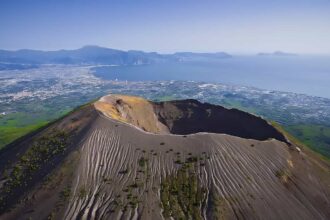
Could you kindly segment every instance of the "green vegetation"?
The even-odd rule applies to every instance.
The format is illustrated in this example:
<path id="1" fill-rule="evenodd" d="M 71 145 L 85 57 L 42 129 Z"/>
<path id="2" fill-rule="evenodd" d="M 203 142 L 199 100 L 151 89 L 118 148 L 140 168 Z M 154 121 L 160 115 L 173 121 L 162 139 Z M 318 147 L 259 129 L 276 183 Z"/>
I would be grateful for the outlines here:
<path id="1" fill-rule="evenodd" d="M 287 187 L 292 177 L 292 175 L 289 169 L 281 169 L 283 170 L 278 170 L 275 172 L 275 176 L 280 180 L 283 185 Z"/>
<path id="2" fill-rule="evenodd" d="M 220 219 L 218 220 L 226 219 L 226 215 L 228 207 L 226 206 L 225 199 L 220 197 L 216 196 L 216 193 L 212 192 L 208 194 L 210 195 L 210 200 L 209 204 L 210 208 L 211 219 Z"/>
<path id="3" fill-rule="evenodd" d="M 164 101 L 169 101 L 177 99 L 175 95 L 165 95 L 163 96 L 158 97 L 154 100 L 157 101 L 161 102 Z"/>
<path id="4" fill-rule="evenodd" d="M 281 179 L 290 177 L 291 175 L 289 170 L 279 170 L 275 172 L 275 176 Z"/>
<path id="5" fill-rule="evenodd" d="M 139 166 L 141 167 L 145 167 L 146 163 L 147 163 L 147 159 L 146 159 L 143 157 L 141 157 L 138 161 Z"/>
<path id="6" fill-rule="evenodd" d="M 62 202 L 64 202 L 68 200 L 71 194 L 71 190 L 70 187 L 65 187 L 60 193 L 60 198 Z"/>
<path id="7" fill-rule="evenodd" d="M 45 121 L 42 121 L 32 125 L 28 125 L 20 127 L 15 125 L 16 123 L 16 121 L 15 120 L 11 120 L 9 125 L 4 126 L 0 126 L 0 149 L 14 140 L 22 136 L 47 124 L 49 122 Z"/>
<path id="8" fill-rule="evenodd" d="M 229 98 L 228 99 L 224 99 L 221 104 L 227 108 L 233 108 L 248 112 L 256 114 L 258 113 L 257 109 L 254 106 L 247 102 L 239 101 Z"/>
<path id="9" fill-rule="evenodd" d="M 205 203 L 206 191 L 201 185 L 193 165 L 190 163 L 186 163 L 175 173 L 168 176 L 162 181 L 161 186 L 161 199 L 163 210 L 163 214 L 166 219 L 172 217 L 175 219 L 202 219 L 201 206 Z"/>
<path id="10" fill-rule="evenodd" d="M 17 189 L 23 187 L 27 187 L 32 181 L 35 174 L 45 165 L 51 163 L 52 159 L 58 155 L 64 152 L 67 146 L 68 142 L 68 134 L 62 131 L 57 130 L 53 130 L 50 134 L 37 138 L 23 155 L 19 159 L 17 163 L 13 166 L 11 170 L 7 168 L 6 173 L 7 181 L 5 182 L 1 192 L 0 193 L 2 196 L 0 200 L 0 211 L 5 205 L 6 198 L 13 196 L 13 192 Z"/>
<path id="11" fill-rule="evenodd" d="M 11 142 L 20 137 L 47 124 L 47 123 L 60 117 L 68 113 L 73 109 L 67 106 L 63 106 L 63 103 L 53 107 L 53 103 L 41 102 L 36 103 L 20 103 L 15 105 L 16 112 L 10 113 L 4 116 L 0 116 L 0 149 Z M 7 107 L 3 105 L 4 109 Z"/>
<path id="12" fill-rule="evenodd" d="M 329 156 L 325 156 L 325 154 L 320 153 L 318 148 L 314 146 L 318 146 L 314 143 L 314 141 L 312 145 L 309 145 L 308 142 L 300 140 L 300 139 L 295 136 L 291 134 L 292 133 L 286 130 L 289 130 L 285 127 L 284 129 L 282 126 L 275 122 L 271 122 L 272 125 L 281 132 L 294 144 L 298 146 L 303 149 L 306 149 L 306 147 L 313 150 L 316 154 L 318 154 L 320 158 L 329 161 L 330 159 L 330 157 Z M 309 135 L 317 134 L 318 132 L 314 133 L 309 133 Z M 309 139 L 309 143 L 311 143 L 310 141 Z"/>
<path id="13" fill-rule="evenodd" d="M 32 117 L 25 113 L 15 113 L 4 117 L 0 118 L 0 149 L 11 142 L 20 137 L 43 126 L 44 126 L 51 121 L 41 116 L 39 119 L 33 118 Z"/>
<path id="14" fill-rule="evenodd" d="M 95 101 L 95 94 L 89 97 L 87 96 L 83 96 L 77 99 L 75 94 L 72 98 L 57 96 L 59 97 L 50 98 L 43 101 L 38 100 L 34 101 L 21 101 L 15 102 L 15 105 L 11 104 L 5 104 L 0 107 L 0 112 L 5 112 L 8 114 L 0 117 L 0 149 L 16 139 L 24 135 L 45 125 L 50 122 L 59 118 L 66 115 L 71 112 L 84 107 Z M 11 112 L 14 107 L 15 111 Z"/>
<path id="15" fill-rule="evenodd" d="M 87 195 L 87 189 L 86 191 L 85 187 L 81 186 L 83 187 L 80 187 L 78 195 L 79 198 L 82 199 L 86 197 Z"/>
<path id="16" fill-rule="evenodd" d="M 286 126 L 285 129 L 295 136 L 298 139 L 307 146 L 314 150 L 315 151 L 327 157 L 328 158 L 330 158 L 330 127 L 322 126 L 323 125 L 303 124 L 300 124 L 296 125 Z"/>

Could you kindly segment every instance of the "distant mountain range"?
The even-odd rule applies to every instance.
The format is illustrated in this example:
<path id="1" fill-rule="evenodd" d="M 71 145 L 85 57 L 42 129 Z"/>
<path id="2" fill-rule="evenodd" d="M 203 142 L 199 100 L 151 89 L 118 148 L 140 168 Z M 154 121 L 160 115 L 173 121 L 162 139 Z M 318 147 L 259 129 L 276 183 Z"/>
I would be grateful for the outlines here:
<path id="1" fill-rule="evenodd" d="M 147 52 L 131 50 L 125 51 L 95 46 L 86 46 L 79 49 L 73 50 L 44 51 L 36 50 L 30 50 L 26 49 L 14 51 L 0 50 L 0 63 L 21 64 L 94 64 L 117 65 L 133 65 L 148 64 L 173 61 L 175 62 L 190 61 L 209 59 L 218 59 L 229 58 L 232 56 L 224 52 L 214 53 L 201 53 L 183 52 L 171 54 L 161 54 L 154 52 Z"/>

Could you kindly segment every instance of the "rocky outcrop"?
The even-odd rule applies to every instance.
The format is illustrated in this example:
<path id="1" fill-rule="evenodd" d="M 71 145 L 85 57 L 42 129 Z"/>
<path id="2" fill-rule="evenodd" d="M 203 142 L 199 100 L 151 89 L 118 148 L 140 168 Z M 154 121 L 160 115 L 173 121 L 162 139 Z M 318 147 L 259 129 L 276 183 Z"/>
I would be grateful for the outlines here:
<path id="1" fill-rule="evenodd" d="M 171 133 L 176 134 L 191 134 L 200 132 L 217 133 L 227 134 L 244 138 L 259 140 L 276 139 L 280 141 L 287 142 L 287 141 L 283 134 L 278 131 L 265 120 L 261 118 L 236 109 L 227 109 L 223 107 L 206 103 L 201 103 L 196 100 L 181 100 L 177 101 L 154 103 L 155 112 L 159 120 L 168 127 Z"/>

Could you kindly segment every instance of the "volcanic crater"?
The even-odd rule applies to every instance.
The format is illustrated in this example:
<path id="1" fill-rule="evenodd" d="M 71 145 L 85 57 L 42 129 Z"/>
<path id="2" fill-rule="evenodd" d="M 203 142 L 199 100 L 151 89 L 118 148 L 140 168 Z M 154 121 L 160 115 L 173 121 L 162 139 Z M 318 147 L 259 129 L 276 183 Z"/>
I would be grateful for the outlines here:
<path id="1" fill-rule="evenodd" d="M 180 100 L 164 102 L 152 102 L 139 97 L 120 95 L 107 95 L 95 102 L 83 106 L 48 125 L 13 142 L 0 152 L 0 219 L 185 219 L 329 219 L 329 163 L 321 160 L 312 152 L 299 148 L 288 140 L 285 135 L 260 117 L 234 109 L 230 109 L 193 100 Z"/>

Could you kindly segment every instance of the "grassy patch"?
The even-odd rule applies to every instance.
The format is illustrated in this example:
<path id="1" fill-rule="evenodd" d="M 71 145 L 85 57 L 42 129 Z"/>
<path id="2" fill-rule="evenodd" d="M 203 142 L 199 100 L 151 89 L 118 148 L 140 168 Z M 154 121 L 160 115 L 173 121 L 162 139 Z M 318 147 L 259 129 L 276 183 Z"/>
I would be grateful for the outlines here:
<path id="1" fill-rule="evenodd" d="M 139 166 L 141 167 L 145 167 L 147 162 L 147 159 L 143 157 L 141 157 L 138 161 Z"/>
<path id="2" fill-rule="evenodd" d="M 60 200 L 63 202 L 67 201 L 69 199 L 71 192 L 71 191 L 70 187 L 65 187 L 60 193 Z"/>
<path id="3" fill-rule="evenodd" d="M 287 181 L 291 176 L 291 175 L 290 171 L 285 169 L 286 170 L 279 170 L 275 172 L 275 176 L 281 180 L 281 181 L 286 182 L 287 182 Z"/>
<path id="4" fill-rule="evenodd" d="M 8 114 L 0 117 L 0 149 L 16 139 L 32 131 L 45 125 L 70 113 L 88 106 L 96 100 L 89 101 L 94 97 L 81 97 L 81 99 L 71 99 L 59 97 L 55 97 L 39 102 L 41 101 L 18 102 L 9 106 L 1 106 L 1 111 L 7 112 L 9 107 L 11 110 L 13 105 L 15 110 L 14 113 L 10 110 Z M 84 103 L 84 105 L 80 105 Z M 90 101 L 87 103 L 85 102 Z"/>
<path id="5" fill-rule="evenodd" d="M 6 125 L 0 126 L 0 149 L 11 142 L 20 137 L 47 124 L 49 122 L 45 121 L 43 121 L 32 125 L 22 126 L 10 125 Z"/>
<path id="6" fill-rule="evenodd" d="M 226 205 L 225 199 L 224 199 L 220 197 L 216 196 L 216 193 L 212 192 L 208 195 L 210 195 L 210 199 L 209 197 L 210 203 L 209 201 L 210 209 L 211 219 L 226 219 L 226 215 L 228 211 L 228 207 Z"/>
<path id="7" fill-rule="evenodd" d="M 237 100 L 235 100 L 230 98 L 228 99 L 224 99 L 221 104 L 228 108 L 233 108 L 237 109 L 251 113 L 258 113 L 256 108 L 255 108 L 251 105 L 248 104 L 248 103 Z"/>
<path id="8" fill-rule="evenodd" d="M 87 195 L 87 189 L 86 191 L 85 187 L 81 187 L 79 190 L 78 197 L 81 199 L 85 198 Z"/>
<path id="9" fill-rule="evenodd" d="M 330 153 L 324 153 L 320 152 L 319 148 L 317 143 L 310 140 L 308 142 L 303 140 L 304 138 L 304 134 L 301 134 L 299 139 L 299 135 L 292 135 L 296 132 L 292 131 L 293 128 L 286 128 L 288 127 L 283 128 L 282 126 L 275 122 L 271 122 L 272 125 L 281 132 L 294 144 L 298 146 L 303 149 L 307 149 L 305 148 L 307 147 L 312 150 L 322 159 L 328 161 L 330 161 L 330 156 L 326 156 Z M 330 147 L 328 144 L 327 146 L 328 152 L 330 148 Z M 309 134 L 310 135 L 311 135 L 315 134 L 315 131 Z M 314 128 L 313 131 L 315 128 L 314 126 Z"/>
<path id="10" fill-rule="evenodd" d="M 163 215 L 165 218 L 184 219 L 202 219 L 201 208 L 205 201 L 206 194 L 206 190 L 201 185 L 193 167 L 191 164 L 184 164 L 177 172 L 172 174 L 168 176 L 162 181 L 161 186 L 161 201 L 163 209 Z"/>
<path id="11" fill-rule="evenodd" d="M 285 128 L 302 142 L 309 147 L 319 153 L 327 157 L 328 158 L 330 158 L 330 127 L 319 125 L 297 124 L 299 125 L 295 125 L 287 126 Z"/>
<path id="12" fill-rule="evenodd" d="M 0 211 L 3 211 L 3 208 L 5 208 L 7 199 L 15 195 L 15 190 L 19 188 L 26 187 L 32 182 L 35 173 L 36 173 L 45 165 L 51 162 L 53 158 L 60 154 L 64 152 L 67 146 L 68 142 L 68 134 L 62 131 L 54 130 L 51 134 L 45 135 L 36 139 L 25 153 L 21 156 L 16 164 L 10 170 L 6 170 L 7 174 L 7 179 L 2 188 L 0 194 L 1 195 L 0 202 Z"/>

